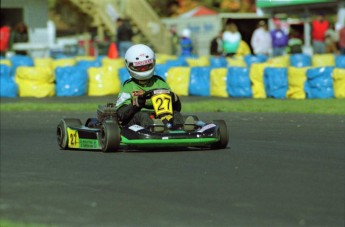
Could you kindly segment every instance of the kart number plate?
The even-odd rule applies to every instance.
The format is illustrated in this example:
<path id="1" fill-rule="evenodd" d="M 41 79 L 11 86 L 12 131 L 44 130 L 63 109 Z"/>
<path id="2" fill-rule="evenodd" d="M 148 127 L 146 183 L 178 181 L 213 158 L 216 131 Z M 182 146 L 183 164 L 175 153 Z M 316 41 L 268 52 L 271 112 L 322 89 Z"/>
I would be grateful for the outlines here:
<path id="1" fill-rule="evenodd" d="M 67 128 L 68 140 L 68 147 L 71 148 L 79 148 L 79 138 L 78 131 L 76 130 L 72 130 L 74 129 Z"/>
<path id="2" fill-rule="evenodd" d="M 157 116 L 164 114 L 173 114 L 172 101 L 170 94 L 158 94 L 153 96 L 152 95 L 151 99 L 155 112 Z"/>

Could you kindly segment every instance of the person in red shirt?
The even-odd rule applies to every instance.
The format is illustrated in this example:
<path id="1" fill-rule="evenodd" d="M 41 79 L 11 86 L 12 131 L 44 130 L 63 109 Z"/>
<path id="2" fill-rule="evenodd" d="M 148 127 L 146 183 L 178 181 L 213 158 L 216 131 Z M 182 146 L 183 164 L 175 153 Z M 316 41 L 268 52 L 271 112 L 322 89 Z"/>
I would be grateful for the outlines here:
<path id="1" fill-rule="evenodd" d="M 345 23 L 342 28 L 339 31 L 339 43 L 340 53 L 341 55 L 345 55 Z"/>
<path id="2" fill-rule="evenodd" d="M 326 19 L 325 21 L 324 15 L 320 13 L 315 20 L 312 21 L 312 36 L 314 53 L 317 54 L 321 54 L 325 53 L 325 33 L 327 30 L 329 26 L 329 23 Z"/>
<path id="3" fill-rule="evenodd" d="M 0 27 L 0 55 L 1 57 L 5 57 L 10 45 L 10 36 L 11 30 L 9 26 L 5 25 Z"/>

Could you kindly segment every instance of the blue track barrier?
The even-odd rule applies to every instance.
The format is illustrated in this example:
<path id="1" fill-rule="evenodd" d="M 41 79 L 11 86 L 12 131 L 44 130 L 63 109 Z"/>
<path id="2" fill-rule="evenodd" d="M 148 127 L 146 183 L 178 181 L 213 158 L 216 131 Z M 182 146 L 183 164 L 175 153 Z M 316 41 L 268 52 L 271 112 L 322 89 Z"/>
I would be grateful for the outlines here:
<path id="1" fill-rule="evenodd" d="M 32 58 L 28 56 L 19 55 L 15 55 L 11 57 L 10 56 L 10 60 L 12 65 L 12 69 L 11 76 L 14 77 L 16 72 L 16 69 L 21 66 L 34 66 L 34 62 Z"/>
<path id="2" fill-rule="evenodd" d="M 312 65 L 312 63 L 311 56 L 304 54 L 292 54 L 290 57 L 290 66 L 297 67 L 307 67 Z"/>
<path id="3" fill-rule="evenodd" d="M 11 98 L 17 97 L 18 92 L 18 88 L 17 84 L 16 84 L 13 76 L 11 76 L 11 67 L 7 65 L 1 64 L 0 67 L 0 97 L 4 97 Z"/>
<path id="4" fill-rule="evenodd" d="M 210 66 L 214 68 L 218 68 L 227 67 L 228 65 L 228 64 L 225 57 L 210 57 L 209 62 L 210 60 Z"/>
<path id="5" fill-rule="evenodd" d="M 335 66 L 338 68 L 345 68 L 345 55 L 339 55 L 335 57 Z"/>
<path id="6" fill-rule="evenodd" d="M 253 97 L 252 96 L 252 94 L 251 83 L 249 75 L 249 71 L 247 67 L 229 67 L 227 73 L 227 91 L 230 97 L 247 98 Z"/>
<path id="7" fill-rule="evenodd" d="M 244 60 L 247 66 L 249 67 L 252 65 L 250 64 L 257 63 L 262 63 L 267 61 L 268 57 L 264 55 L 246 55 L 245 57 L 244 55 Z"/>
<path id="8" fill-rule="evenodd" d="M 168 71 L 170 67 L 169 65 L 165 64 L 157 64 L 155 68 L 155 70 L 154 74 L 159 76 L 163 78 L 165 80 L 166 80 Z"/>
<path id="9" fill-rule="evenodd" d="M 87 92 L 88 78 L 87 72 L 85 68 L 81 68 L 80 66 L 68 66 L 64 67 L 60 67 L 56 68 L 55 72 L 56 80 L 56 96 L 79 96 L 86 95 Z"/>
<path id="10" fill-rule="evenodd" d="M 126 67 L 123 67 L 119 69 L 118 72 L 119 78 L 122 85 L 126 80 L 127 80 L 131 78 L 131 77 Z"/>
<path id="11" fill-rule="evenodd" d="M 189 95 L 198 96 L 210 96 L 210 75 L 211 67 L 191 67 L 190 76 L 189 91 Z"/>
<path id="12" fill-rule="evenodd" d="M 334 96 L 333 84 L 332 75 L 333 67 L 320 67 L 316 68 L 308 69 L 306 73 L 307 75 L 307 80 L 305 83 L 305 91 L 307 95 L 307 98 L 318 98 L 322 99 L 329 98 L 333 98 Z"/>
<path id="13" fill-rule="evenodd" d="M 269 67 L 264 69 L 264 81 L 265 89 L 267 97 L 272 98 L 282 99 L 286 98 L 286 94 L 288 89 L 288 83 L 287 68 L 281 68 Z"/>

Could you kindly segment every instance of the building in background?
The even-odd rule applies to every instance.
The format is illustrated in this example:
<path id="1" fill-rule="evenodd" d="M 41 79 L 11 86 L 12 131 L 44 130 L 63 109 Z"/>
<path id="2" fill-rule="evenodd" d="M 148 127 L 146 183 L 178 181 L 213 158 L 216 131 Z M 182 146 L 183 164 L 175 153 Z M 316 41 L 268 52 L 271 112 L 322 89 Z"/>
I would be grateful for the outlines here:
<path id="1" fill-rule="evenodd" d="M 18 51 L 28 51 L 31 55 L 36 56 L 49 56 L 49 51 L 53 44 L 55 40 L 55 29 L 53 24 L 49 21 L 48 10 L 48 0 L 32 0 L 28 1 L 22 0 L 1 0 L 1 22 L 9 24 L 13 30 L 16 24 L 23 22 L 27 25 L 28 29 L 28 35 L 29 39 L 27 43 L 20 43 L 14 44 L 12 48 Z"/>

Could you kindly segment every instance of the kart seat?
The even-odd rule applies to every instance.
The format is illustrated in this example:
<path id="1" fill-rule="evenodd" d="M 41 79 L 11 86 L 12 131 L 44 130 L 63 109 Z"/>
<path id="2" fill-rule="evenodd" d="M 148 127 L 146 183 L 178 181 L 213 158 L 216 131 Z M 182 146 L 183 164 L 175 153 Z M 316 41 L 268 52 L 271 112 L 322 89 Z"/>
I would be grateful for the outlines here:
<path id="1" fill-rule="evenodd" d="M 184 131 L 189 132 L 193 131 L 195 129 L 196 123 L 195 119 L 191 116 L 188 116 L 185 121 L 183 127 Z"/>

